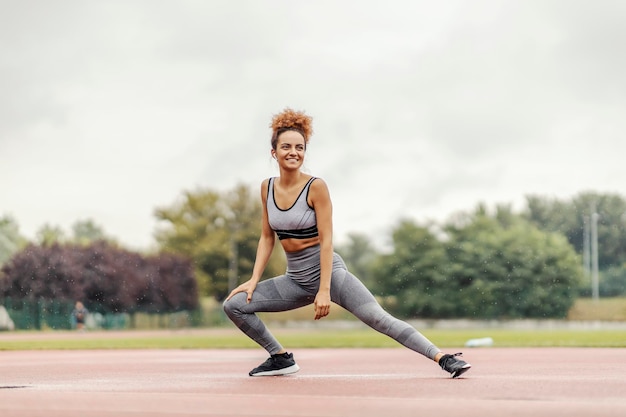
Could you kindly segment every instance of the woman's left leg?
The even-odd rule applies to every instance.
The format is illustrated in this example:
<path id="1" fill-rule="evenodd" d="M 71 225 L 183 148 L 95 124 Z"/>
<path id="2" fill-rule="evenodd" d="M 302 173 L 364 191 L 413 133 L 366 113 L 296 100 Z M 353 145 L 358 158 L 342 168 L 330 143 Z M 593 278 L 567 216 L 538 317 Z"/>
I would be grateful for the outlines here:
<path id="1" fill-rule="evenodd" d="M 387 335 L 408 348 L 421 354 L 433 360 L 440 351 L 436 346 L 412 326 L 405 322 L 394 317 L 383 309 L 368 289 L 363 285 L 361 281 L 348 271 L 343 264 L 342 260 L 336 254 L 333 266 L 333 272 L 331 282 L 331 300 L 349 311 L 370 327 L 382 333 Z"/>
<path id="2" fill-rule="evenodd" d="M 240 330 L 266 350 L 271 356 L 283 350 L 282 346 L 256 314 L 260 312 L 278 312 L 291 310 L 311 304 L 314 300 L 314 295 L 308 292 L 286 275 L 260 281 L 252 295 L 252 300 L 248 303 L 246 293 L 237 293 L 229 300 L 223 303 L 223 307 L 226 314 Z"/>

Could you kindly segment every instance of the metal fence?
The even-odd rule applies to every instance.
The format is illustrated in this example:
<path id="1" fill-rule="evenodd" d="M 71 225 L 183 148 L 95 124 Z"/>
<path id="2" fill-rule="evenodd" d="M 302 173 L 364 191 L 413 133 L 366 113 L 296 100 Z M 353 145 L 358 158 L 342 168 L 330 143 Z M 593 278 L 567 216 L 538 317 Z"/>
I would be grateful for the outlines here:
<path id="1" fill-rule="evenodd" d="M 124 313 L 106 312 L 101 305 L 87 302 L 86 306 L 89 311 L 85 324 L 87 328 L 104 329 L 160 329 L 193 327 L 214 326 L 223 324 L 226 320 L 220 307 L 170 313 L 148 313 L 144 312 Z M 76 302 L 69 300 L 39 300 L 13 299 L 8 297 L 0 299 L 0 305 L 4 306 L 16 330 L 37 330 L 52 329 L 57 330 L 72 329 L 77 326 L 72 314 Z"/>
<path id="2" fill-rule="evenodd" d="M 43 329 L 47 328 L 56 329 L 72 329 L 72 311 L 74 307 L 74 303 L 69 301 L 53 300 L 18 300 L 10 298 L 0 299 L 0 304 L 5 307 L 16 329 Z"/>

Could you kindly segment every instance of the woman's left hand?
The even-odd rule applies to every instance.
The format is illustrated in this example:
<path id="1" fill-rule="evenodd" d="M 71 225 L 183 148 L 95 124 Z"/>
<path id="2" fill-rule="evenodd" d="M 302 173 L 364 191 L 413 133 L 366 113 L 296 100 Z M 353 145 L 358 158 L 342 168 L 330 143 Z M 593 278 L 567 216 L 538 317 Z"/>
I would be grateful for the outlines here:
<path id="1" fill-rule="evenodd" d="M 331 301 L 330 296 L 330 292 L 326 291 L 321 291 L 317 293 L 314 301 L 315 315 L 315 321 L 325 317 L 329 314 Z"/>

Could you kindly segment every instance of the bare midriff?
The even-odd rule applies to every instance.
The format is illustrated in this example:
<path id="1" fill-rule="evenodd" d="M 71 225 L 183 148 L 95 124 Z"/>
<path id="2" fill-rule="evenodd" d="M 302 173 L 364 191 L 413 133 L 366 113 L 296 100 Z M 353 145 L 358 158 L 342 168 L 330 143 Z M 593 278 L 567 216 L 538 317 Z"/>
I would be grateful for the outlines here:
<path id="1" fill-rule="evenodd" d="M 280 240 L 280 242 L 285 252 L 296 252 L 318 244 L 321 242 L 319 236 L 305 239 L 297 239 L 291 238 Z"/>

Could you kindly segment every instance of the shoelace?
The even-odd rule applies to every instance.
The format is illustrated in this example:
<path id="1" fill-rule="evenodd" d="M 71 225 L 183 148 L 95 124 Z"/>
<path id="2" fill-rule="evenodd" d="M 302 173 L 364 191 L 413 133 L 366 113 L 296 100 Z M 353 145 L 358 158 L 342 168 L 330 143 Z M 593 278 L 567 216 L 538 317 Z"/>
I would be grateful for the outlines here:
<path id="1" fill-rule="evenodd" d="M 275 361 L 275 360 L 271 355 L 264 363 L 259 366 L 271 366 Z"/>
<path id="2" fill-rule="evenodd" d="M 462 355 L 462 352 L 457 352 L 459 353 L 445 355 L 447 356 L 445 358 L 443 362 L 443 363 L 440 364 L 443 369 L 446 369 L 448 365 L 449 360 Z"/>

